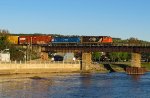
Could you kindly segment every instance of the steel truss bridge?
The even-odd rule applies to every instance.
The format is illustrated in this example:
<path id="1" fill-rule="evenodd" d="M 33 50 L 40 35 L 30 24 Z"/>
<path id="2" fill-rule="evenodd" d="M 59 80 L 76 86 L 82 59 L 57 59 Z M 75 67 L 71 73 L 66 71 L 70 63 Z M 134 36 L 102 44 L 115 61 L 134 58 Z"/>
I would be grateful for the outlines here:
<path id="1" fill-rule="evenodd" d="M 51 46 L 44 45 L 42 46 L 41 47 L 41 51 L 44 52 L 74 52 L 78 51 L 82 53 L 82 68 L 80 69 L 85 70 L 86 70 L 89 68 L 87 67 L 91 65 L 91 52 L 130 52 L 132 54 L 131 67 L 127 67 L 126 70 L 127 73 L 130 74 L 144 74 L 146 70 L 146 69 L 141 66 L 141 53 L 150 53 L 150 46 L 144 45 L 129 45 L 131 46 L 127 45 L 107 45 L 109 46 L 102 45 L 104 46 L 100 45 L 71 45 Z"/>

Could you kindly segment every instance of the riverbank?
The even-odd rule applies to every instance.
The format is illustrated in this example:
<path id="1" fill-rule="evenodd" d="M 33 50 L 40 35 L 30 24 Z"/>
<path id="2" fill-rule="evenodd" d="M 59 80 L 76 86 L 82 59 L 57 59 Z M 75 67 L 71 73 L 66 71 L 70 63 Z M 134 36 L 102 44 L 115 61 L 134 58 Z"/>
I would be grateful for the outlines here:
<path id="1" fill-rule="evenodd" d="M 131 66 L 130 63 L 121 63 L 123 64 L 119 63 L 120 64 L 114 63 L 116 64 L 110 63 L 111 64 L 107 63 L 109 64 L 91 64 L 90 68 L 88 69 L 90 70 L 85 71 L 81 71 L 80 68 L 81 67 L 80 64 L 0 64 L 0 75 L 15 74 L 34 74 L 49 73 L 53 73 L 51 74 L 56 73 L 101 73 L 118 72 L 125 72 L 126 68 L 127 67 Z M 141 63 L 142 67 L 146 67 L 146 70 L 149 71 L 150 71 L 150 63 Z"/>
<path id="2" fill-rule="evenodd" d="M 115 63 L 110 63 L 106 64 L 108 63 L 104 64 L 93 64 L 91 68 L 91 72 L 125 72 L 127 67 L 131 67 L 131 65 L 128 61 L 128 63 L 117 63 L 119 64 Z M 141 66 L 146 68 L 147 71 L 150 71 L 150 63 L 146 62 L 142 62 L 144 63 L 141 63 Z"/>

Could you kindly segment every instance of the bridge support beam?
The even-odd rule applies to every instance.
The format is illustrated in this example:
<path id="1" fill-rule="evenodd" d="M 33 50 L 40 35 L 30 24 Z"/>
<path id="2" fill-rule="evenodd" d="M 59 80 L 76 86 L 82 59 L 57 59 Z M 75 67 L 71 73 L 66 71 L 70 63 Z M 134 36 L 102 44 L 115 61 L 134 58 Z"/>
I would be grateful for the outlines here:
<path id="1" fill-rule="evenodd" d="M 82 72 L 87 71 L 88 71 L 90 67 L 92 61 L 91 58 L 91 53 L 82 53 L 82 58 L 81 67 L 81 71 L 84 71 Z"/>
<path id="2" fill-rule="evenodd" d="M 145 68 L 143 67 L 141 67 L 141 54 L 139 53 L 132 53 L 131 67 L 127 67 L 126 70 L 127 74 L 144 74 L 145 72 Z"/>

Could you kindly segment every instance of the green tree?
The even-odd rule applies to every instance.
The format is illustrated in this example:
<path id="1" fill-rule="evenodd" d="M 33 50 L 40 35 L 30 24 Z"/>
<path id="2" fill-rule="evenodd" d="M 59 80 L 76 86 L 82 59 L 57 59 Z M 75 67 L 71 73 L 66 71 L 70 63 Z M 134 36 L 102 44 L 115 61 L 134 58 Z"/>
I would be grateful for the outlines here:
<path id="1" fill-rule="evenodd" d="M 127 61 L 131 58 L 131 54 L 126 52 L 111 52 L 113 53 L 109 53 L 109 59 L 110 57 L 111 61 L 115 62 L 113 61 Z"/>
<path id="2" fill-rule="evenodd" d="M 8 30 L 0 30 L 0 50 L 9 49 L 10 53 L 10 59 L 13 60 L 23 60 L 24 54 L 18 50 L 22 50 L 22 48 L 20 48 L 9 43 L 9 41 L 7 39 L 10 34 Z"/>
<path id="3" fill-rule="evenodd" d="M 10 44 L 9 43 L 7 40 L 7 38 L 9 34 L 8 30 L 0 30 L 0 50 L 2 50 L 8 48 Z"/>
<path id="4" fill-rule="evenodd" d="M 24 53 L 18 50 L 24 50 L 22 48 L 16 47 L 13 45 L 12 44 L 9 48 L 10 50 L 10 59 L 13 61 L 17 60 L 18 61 L 23 61 L 24 59 Z"/>
<path id="5" fill-rule="evenodd" d="M 99 61 L 101 57 L 102 53 L 100 52 L 93 52 L 92 55 L 92 59 L 95 61 Z"/>

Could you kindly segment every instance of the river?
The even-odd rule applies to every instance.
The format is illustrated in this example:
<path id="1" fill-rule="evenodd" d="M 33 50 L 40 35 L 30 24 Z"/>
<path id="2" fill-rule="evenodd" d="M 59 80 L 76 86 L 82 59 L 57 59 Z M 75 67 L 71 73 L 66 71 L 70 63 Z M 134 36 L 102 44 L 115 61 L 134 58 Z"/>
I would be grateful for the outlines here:
<path id="1" fill-rule="evenodd" d="M 1 75 L 0 78 L 0 98 L 149 98 L 150 96 L 150 74 L 149 72 L 144 75 L 139 76 L 135 75 L 134 76 L 128 75 L 125 73 L 119 73 L 115 72 L 113 73 L 95 73 L 83 74 L 79 73 L 63 74 L 59 73 L 51 74 L 42 74 L 36 75 L 38 74 L 12 75 Z M 37 76 L 40 78 L 35 78 L 33 77 Z"/>

